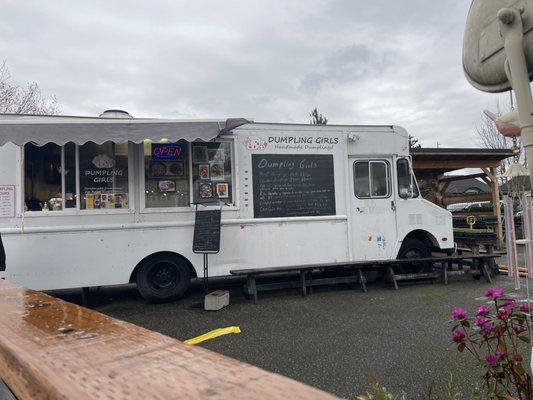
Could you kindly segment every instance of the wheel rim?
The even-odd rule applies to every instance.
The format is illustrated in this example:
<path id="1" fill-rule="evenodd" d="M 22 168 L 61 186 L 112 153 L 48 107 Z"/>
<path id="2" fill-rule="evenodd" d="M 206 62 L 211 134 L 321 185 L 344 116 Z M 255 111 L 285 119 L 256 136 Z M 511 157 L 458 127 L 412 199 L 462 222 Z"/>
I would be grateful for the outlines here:
<path id="1" fill-rule="evenodd" d="M 161 261 L 153 266 L 150 271 L 148 275 L 148 280 L 152 288 L 156 290 L 160 290 L 169 288 L 175 285 L 175 283 L 179 281 L 179 271 L 175 263 L 168 261 Z"/>
<path id="2" fill-rule="evenodd" d="M 422 262 L 416 261 L 416 259 L 425 257 L 423 253 L 420 249 L 413 248 L 407 250 L 404 254 L 402 258 L 407 259 L 411 259 L 414 261 L 404 266 L 407 273 L 419 273 L 423 272 L 427 269 L 428 263 L 426 262 Z"/>
<path id="3" fill-rule="evenodd" d="M 404 258 L 409 259 L 423 258 L 423 255 L 421 251 L 417 249 L 410 249 L 405 253 Z"/>

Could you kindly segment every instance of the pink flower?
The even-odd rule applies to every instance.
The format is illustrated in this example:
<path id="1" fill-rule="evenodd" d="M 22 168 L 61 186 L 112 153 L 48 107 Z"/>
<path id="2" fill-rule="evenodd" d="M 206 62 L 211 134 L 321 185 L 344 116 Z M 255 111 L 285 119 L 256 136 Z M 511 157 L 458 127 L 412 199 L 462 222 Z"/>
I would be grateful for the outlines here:
<path id="1" fill-rule="evenodd" d="M 498 357 L 497 359 L 496 355 L 487 355 L 486 358 L 487 363 L 491 365 L 492 367 L 496 367 L 498 364 Z"/>
<path id="2" fill-rule="evenodd" d="M 494 300 L 499 298 L 503 296 L 504 294 L 504 290 L 501 288 L 496 287 L 492 287 L 485 291 L 484 295 L 486 297 Z"/>
<path id="3" fill-rule="evenodd" d="M 474 324 L 477 326 L 481 328 L 482 327 L 489 321 L 488 319 L 482 316 L 478 316 L 475 320 Z"/>
<path id="4" fill-rule="evenodd" d="M 477 308 L 476 313 L 478 316 L 490 314 L 490 310 L 488 306 L 486 305 L 482 305 Z"/>
<path id="5" fill-rule="evenodd" d="M 508 319 L 511 313 L 509 309 L 507 307 L 503 307 L 498 310 L 498 316 L 503 320 L 504 320 Z"/>
<path id="6" fill-rule="evenodd" d="M 514 308 L 516 305 L 516 300 L 508 298 L 504 300 L 504 307 L 514 309 Z"/>
<path id="7" fill-rule="evenodd" d="M 515 355 L 515 362 L 519 363 L 523 361 L 523 357 L 520 355 Z"/>
<path id="8" fill-rule="evenodd" d="M 463 342 L 466 336 L 464 332 L 461 330 L 456 330 L 454 331 L 453 332 L 452 339 L 453 341 L 458 343 Z"/>
<path id="9" fill-rule="evenodd" d="M 488 335 L 492 332 L 493 325 L 492 321 L 489 321 L 484 324 L 483 323 L 482 329 L 483 333 L 486 337 Z"/>
<path id="10" fill-rule="evenodd" d="M 490 354 L 486 356 L 486 359 L 487 363 L 494 367 L 496 367 L 498 364 L 501 358 L 505 356 L 506 355 L 505 353 L 500 351 L 501 350 L 496 350 L 495 354 L 490 355 Z"/>
<path id="11" fill-rule="evenodd" d="M 526 303 L 524 303 L 520 305 L 520 311 L 525 313 L 529 313 L 529 305 Z"/>
<path id="12" fill-rule="evenodd" d="M 468 315 L 467 311 L 462 308 L 457 308 L 452 311 L 452 318 L 459 320 L 464 319 L 468 317 Z"/>

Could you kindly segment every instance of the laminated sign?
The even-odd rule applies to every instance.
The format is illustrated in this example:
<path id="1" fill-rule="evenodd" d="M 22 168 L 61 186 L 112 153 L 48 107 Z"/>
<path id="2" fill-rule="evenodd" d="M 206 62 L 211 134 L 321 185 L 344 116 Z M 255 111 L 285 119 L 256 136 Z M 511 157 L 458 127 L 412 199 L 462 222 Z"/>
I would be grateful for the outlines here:
<path id="1" fill-rule="evenodd" d="M 0 218 L 15 218 L 15 185 L 0 185 Z"/>

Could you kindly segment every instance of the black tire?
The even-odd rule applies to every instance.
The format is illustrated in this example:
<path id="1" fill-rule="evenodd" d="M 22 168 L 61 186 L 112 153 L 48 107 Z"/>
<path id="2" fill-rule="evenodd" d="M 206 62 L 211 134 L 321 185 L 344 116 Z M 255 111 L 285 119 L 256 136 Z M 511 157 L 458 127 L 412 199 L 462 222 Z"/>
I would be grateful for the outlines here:
<path id="1" fill-rule="evenodd" d="M 166 302 L 178 299 L 184 295 L 190 284 L 191 275 L 188 266 L 184 260 L 176 255 L 168 254 L 159 254 L 151 257 L 144 261 L 140 267 L 136 275 L 136 283 L 138 291 L 145 300 L 152 302 Z"/>
<path id="2" fill-rule="evenodd" d="M 403 242 L 397 258 L 399 259 L 403 259 L 407 258 L 412 259 L 427 257 L 431 257 L 431 250 L 426 244 L 419 240 L 415 239 L 408 239 Z M 405 274 L 427 272 L 430 268 L 430 263 L 426 262 L 415 262 L 407 264 L 402 264 L 396 268 L 398 274 Z"/>

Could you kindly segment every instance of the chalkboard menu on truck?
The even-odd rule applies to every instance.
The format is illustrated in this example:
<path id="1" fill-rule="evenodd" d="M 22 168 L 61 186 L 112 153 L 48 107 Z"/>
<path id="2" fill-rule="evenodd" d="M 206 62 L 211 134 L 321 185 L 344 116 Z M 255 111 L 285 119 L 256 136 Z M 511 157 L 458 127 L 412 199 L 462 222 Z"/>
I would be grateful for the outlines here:
<path id="1" fill-rule="evenodd" d="M 203 253 L 214 254 L 219 252 L 220 248 L 220 234 L 221 214 L 221 210 L 216 210 L 198 211 L 197 209 L 195 216 L 195 222 L 193 240 L 193 253 Z"/>
<path id="2" fill-rule="evenodd" d="M 279 154 L 253 154 L 252 159 L 254 218 L 290 217 L 336 215 L 335 200 L 334 171 L 333 155 L 301 155 Z"/>

